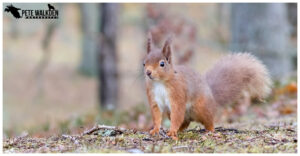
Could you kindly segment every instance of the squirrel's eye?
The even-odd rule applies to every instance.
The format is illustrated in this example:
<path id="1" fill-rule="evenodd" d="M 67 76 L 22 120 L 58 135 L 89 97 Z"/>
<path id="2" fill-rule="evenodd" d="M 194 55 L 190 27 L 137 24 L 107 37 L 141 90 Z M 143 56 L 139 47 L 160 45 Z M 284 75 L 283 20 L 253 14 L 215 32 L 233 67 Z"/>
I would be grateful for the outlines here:
<path id="1" fill-rule="evenodd" d="M 161 63 L 160 61 L 160 66 L 163 67 L 164 67 L 165 64 L 163 60 Z"/>
<path id="2" fill-rule="evenodd" d="M 143 66 L 145 66 L 145 63 L 143 63 Z"/>

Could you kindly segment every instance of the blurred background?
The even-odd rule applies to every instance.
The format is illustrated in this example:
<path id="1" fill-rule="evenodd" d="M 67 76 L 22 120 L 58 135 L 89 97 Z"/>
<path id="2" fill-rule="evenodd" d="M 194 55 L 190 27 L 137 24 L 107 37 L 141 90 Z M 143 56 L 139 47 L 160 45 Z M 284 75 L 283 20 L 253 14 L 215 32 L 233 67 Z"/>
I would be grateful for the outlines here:
<path id="1" fill-rule="evenodd" d="M 224 109 L 222 116 L 216 125 L 243 120 L 239 115 L 250 116 L 255 119 L 266 118 L 276 118 L 292 114 L 296 118 L 297 100 L 297 3 L 286 4 L 280 3 L 238 4 L 221 3 L 177 4 L 132 4 L 128 3 L 120 4 L 100 4 L 86 3 L 75 4 L 54 3 L 54 7 L 59 10 L 59 19 L 44 20 L 40 19 L 15 19 L 11 14 L 4 12 L 3 17 L 3 120 L 4 138 L 21 135 L 25 132 L 37 137 L 63 133 L 79 133 L 97 123 L 144 130 L 151 128 L 152 124 L 150 112 L 147 102 L 145 90 L 142 62 L 146 52 L 146 37 L 149 30 L 152 34 L 155 43 L 159 48 L 170 33 L 174 35 L 173 49 L 176 62 L 188 65 L 200 73 L 204 73 L 221 57 L 231 52 L 250 52 L 260 58 L 270 71 L 274 84 L 272 93 L 265 103 L 249 102 L 253 104 L 248 108 L 247 102 L 242 106 L 230 106 Z M 13 3 L 15 7 L 23 9 L 47 9 L 47 3 L 32 4 L 28 3 Z M 246 111 L 241 111 L 240 107 L 246 107 Z M 168 126 L 169 122 L 165 120 L 164 125 Z M 4 3 L 3 9 L 10 4 Z"/>

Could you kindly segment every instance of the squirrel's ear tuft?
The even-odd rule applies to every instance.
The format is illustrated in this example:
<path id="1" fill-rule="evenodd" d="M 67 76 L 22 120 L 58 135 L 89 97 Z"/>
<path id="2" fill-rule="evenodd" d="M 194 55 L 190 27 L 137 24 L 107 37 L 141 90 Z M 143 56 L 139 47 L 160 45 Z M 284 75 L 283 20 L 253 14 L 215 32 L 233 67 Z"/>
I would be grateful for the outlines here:
<path id="1" fill-rule="evenodd" d="M 153 43 L 152 39 L 152 35 L 151 32 L 148 32 L 147 45 L 147 54 L 149 54 L 153 47 L 152 43 Z"/>
<path id="2" fill-rule="evenodd" d="M 171 46 L 172 38 L 173 37 L 169 36 L 166 41 L 162 50 L 163 55 L 164 55 L 169 63 L 171 63 Z"/>

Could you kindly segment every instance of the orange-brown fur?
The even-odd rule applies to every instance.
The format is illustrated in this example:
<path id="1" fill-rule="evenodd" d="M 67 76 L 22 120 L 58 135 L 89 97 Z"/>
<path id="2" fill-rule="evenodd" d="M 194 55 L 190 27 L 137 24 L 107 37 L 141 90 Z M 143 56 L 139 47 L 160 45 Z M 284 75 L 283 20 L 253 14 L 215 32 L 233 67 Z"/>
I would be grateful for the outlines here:
<path id="1" fill-rule="evenodd" d="M 153 119 L 154 127 L 150 132 L 153 135 L 159 132 L 163 113 L 167 113 L 167 114 L 171 121 L 170 129 L 168 133 L 173 139 L 177 139 L 177 132 L 183 130 L 188 127 L 191 121 L 196 121 L 202 123 L 208 131 L 214 131 L 214 119 L 217 109 L 217 105 L 223 104 L 235 101 L 240 96 L 242 91 L 249 91 L 250 95 L 262 97 L 266 95 L 269 90 L 270 81 L 267 71 L 263 65 L 251 55 L 247 54 L 239 54 L 226 57 L 223 59 L 206 74 L 204 76 L 200 76 L 191 69 L 185 66 L 172 64 L 171 45 L 171 40 L 169 39 L 166 41 L 162 49 L 155 48 L 152 44 L 151 34 L 149 34 L 147 46 L 147 54 L 144 63 L 144 67 L 148 101 L 150 105 Z M 164 65 L 161 67 L 162 61 Z"/>

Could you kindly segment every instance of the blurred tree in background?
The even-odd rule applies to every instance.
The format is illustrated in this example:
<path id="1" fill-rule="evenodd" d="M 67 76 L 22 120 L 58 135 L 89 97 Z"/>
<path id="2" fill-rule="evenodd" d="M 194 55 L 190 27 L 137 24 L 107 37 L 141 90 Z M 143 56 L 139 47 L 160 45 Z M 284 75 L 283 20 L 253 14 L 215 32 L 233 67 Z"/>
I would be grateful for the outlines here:
<path id="1" fill-rule="evenodd" d="M 118 4 L 106 3 L 102 3 L 104 4 L 100 4 L 101 19 L 100 32 L 100 47 L 98 53 L 99 83 L 99 95 L 101 107 L 106 110 L 113 110 L 116 108 L 118 101 L 118 85 L 117 54 L 116 49 L 117 51 L 116 43 L 117 33 L 118 27 L 117 29 L 118 13 Z"/>
<path id="2" fill-rule="evenodd" d="M 82 40 L 82 53 L 81 60 L 79 68 L 80 72 L 84 74 L 84 75 L 95 76 L 97 73 L 97 50 L 99 42 L 99 31 L 100 33 L 99 26 L 100 22 L 99 6 L 91 3 L 84 3 L 80 4 L 81 17 L 82 35 L 83 33 Z"/>
<path id="3" fill-rule="evenodd" d="M 291 59 L 291 48 L 289 44 L 290 34 L 290 27 L 287 14 L 287 5 L 282 3 L 267 3 L 253 4 L 241 3 L 243 4 L 233 3 L 231 10 L 232 15 L 231 18 L 231 31 L 232 35 L 231 46 L 232 50 L 236 52 L 244 51 L 253 53 L 260 58 L 267 66 L 272 76 L 277 79 L 282 78 L 291 72 L 292 68 Z"/>
<path id="4" fill-rule="evenodd" d="M 291 29 L 292 37 L 296 38 L 297 36 L 297 3 L 290 3 L 286 4 L 288 5 L 288 18 L 290 22 L 292 27 Z"/>
<path id="5" fill-rule="evenodd" d="M 118 85 L 117 62 L 116 45 L 117 15 L 118 5 L 114 4 L 106 3 L 97 5 L 89 3 L 84 4 L 80 4 L 81 16 L 81 21 L 83 34 L 82 45 L 82 55 L 80 64 L 79 68 L 80 72 L 86 75 L 90 76 L 94 76 L 98 75 L 99 83 L 99 100 L 101 107 L 105 110 L 112 110 L 116 108 L 118 99 Z"/>

